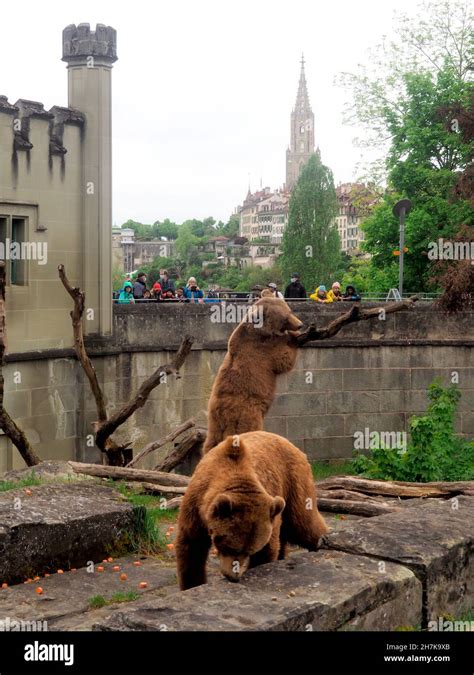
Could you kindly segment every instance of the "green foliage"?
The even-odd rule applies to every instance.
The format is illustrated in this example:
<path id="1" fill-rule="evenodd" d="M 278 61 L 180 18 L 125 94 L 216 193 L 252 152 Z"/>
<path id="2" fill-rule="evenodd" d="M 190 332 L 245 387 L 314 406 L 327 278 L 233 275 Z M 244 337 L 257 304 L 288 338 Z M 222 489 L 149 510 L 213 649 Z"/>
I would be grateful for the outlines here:
<path id="1" fill-rule="evenodd" d="M 385 169 L 388 186 L 383 202 L 363 224 L 366 237 L 364 249 L 371 253 L 373 269 L 387 271 L 389 278 L 395 277 L 399 260 L 392 252 L 399 247 L 398 223 L 392 212 L 393 203 L 404 197 L 412 200 L 412 209 L 406 220 L 405 243 L 409 250 L 405 257 L 405 290 L 411 292 L 435 290 L 438 284 L 427 257 L 428 243 L 439 238 L 454 238 L 461 226 L 474 224 L 474 214 L 466 199 L 453 191 L 459 175 L 472 162 L 474 143 L 458 129 L 459 111 L 467 110 L 472 92 L 469 70 L 473 52 L 473 12 L 468 2 L 443 1 L 425 3 L 419 17 L 400 16 L 396 30 L 398 37 L 393 43 L 384 42 L 371 52 L 370 66 L 361 67 L 357 73 L 343 73 L 342 84 L 350 91 L 350 104 L 347 109 L 346 121 L 364 126 L 368 132 L 363 145 L 380 146 L 386 155 Z"/>
<path id="2" fill-rule="evenodd" d="M 311 465 L 313 476 L 315 480 L 319 480 L 333 476 L 340 475 L 349 475 L 354 474 L 353 462 L 347 462 L 336 464 L 331 463 L 331 464 L 313 461 Z"/>
<path id="3" fill-rule="evenodd" d="M 292 194 L 290 201 L 288 224 L 284 231 L 282 243 L 282 254 L 279 263 L 285 278 L 289 278 L 293 271 L 298 271 L 306 288 L 312 288 L 321 283 L 323 279 L 332 278 L 341 261 L 340 256 L 340 242 L 338 233 L 333 224 L 333 220 L 337 213 L 338 206 L 332 173 L 330 169 L 322 164 L 318 155 L 312 155 L 303 168 Z"/>
<path id="4" fill-rule="evenodd" d="M 30 475 L 26 477 L 16 481 L 12 480 L 0 481 L 0 492 L 32 486 L 39 485 L 41 484 L 41 479 L 37 477 L 33 469 Z"/>
<path id="5" fill-rule="evenodd" d="M 410 421 L 411 439 L 405 452 L 394 449 L 382 448 L 373 450 L 370 456 L 358 455 L 353 462 L 355 472 L 371 478 L 394 480 L 422 482 L 441 481 L 474 480 L 474 440 L 467 441 L 454 433 L 454 420 L 461 392 L 453 384 L 445 388 L 437 379 L 429 387 L 428 395 L 430 402 L 425 415 L 412 417 Z"/>
<path id="6" fill-rule="evenodd" d="M 157 221 L 153 224 L 152 228 L 153 238 L 159 238 L 164 237 L 169 240 L 173 240 L 177 238 L 178 234 L 178 225 L 166 218 L 163 222 Z"/>
<path id="7" fill-rule="evenodd" d="M 398 267 L 391 266 L 387 266 L 381 269 L 373 265 L 372 260 L 354 257 L 350 262 L 346 271 L 341 279 L 341 284 L 344 289 L 348 285 L 352 285 L 363 295 L 373 295 L 386 296 L 389 289 L 398 286 Z"/>
<path id="8" fill-rule="evenodd" d="M 109 598 L 99 595 L 92 596 L 89 600 L 88 604 L 90 609 L 97 609 L 116 603 L 122 603 L 134 601 L 140 597 L 139 594 L 134 591 L 128 591 L 126 592 L 117 592 Z"/>

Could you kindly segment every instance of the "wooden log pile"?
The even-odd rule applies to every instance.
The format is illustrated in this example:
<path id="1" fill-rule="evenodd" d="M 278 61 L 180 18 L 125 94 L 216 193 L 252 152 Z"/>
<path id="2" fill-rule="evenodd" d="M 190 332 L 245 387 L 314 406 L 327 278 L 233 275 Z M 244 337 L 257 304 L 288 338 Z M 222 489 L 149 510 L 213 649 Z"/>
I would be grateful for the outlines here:
<path id="1" fill-rule="evenodd" d="M 91 476 L 128 481 L 138 486 L 144 493 L 163 495 L 167 500 L 166 505 L 168 509 L 179 508 L 183 496 L 190 481 L 190 477 L 170 472 L 190 453 L 201 447 L 207 430 L 196 427 L 195 419 L 190 419 L 161 439 L 144 448 L 126 467 L 120 467 L 70 462 L 75 472 Z M 341 475 L 316 481 L 319 510 L 323 512 L 352 515 L 362 517 L 370 517 L 387 514 L 402 509 L 402 500 L 417 498 L 423 499 L 430 498 L 447 499 L 463 494 L 474 496 L 474 481 L 418 483 L 372 480 L 355 476 Z M 183 434 L 187 434 L 171 448 L 163 459 L 152 470 L 138 469 L 134 466 L 154 450 L 158 449 L 175 440 Z"/>

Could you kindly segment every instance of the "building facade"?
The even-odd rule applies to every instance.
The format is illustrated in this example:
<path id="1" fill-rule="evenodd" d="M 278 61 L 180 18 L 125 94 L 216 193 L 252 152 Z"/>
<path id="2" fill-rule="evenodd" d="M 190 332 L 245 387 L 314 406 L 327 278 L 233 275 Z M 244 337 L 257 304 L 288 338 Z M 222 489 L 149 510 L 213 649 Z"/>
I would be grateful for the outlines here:
<path id="1" fill-rule="evenodd" d="M 46 111 L 42 103 L 24 99 L 11 103 L 5 95 L 0 97 L 0 249 L 5 252 L 6 282 L 7 364 L 4 369 L 6 409 L 24 431 L 41 456 L 49 458 L 75 458 L 85 449 L 78 447 L 79 425 L 76 402 L 72 400 L 70 382 L 77 382 L 75 362 L 64 358 L 64 352 L 73 346 L 73 337 L 70 313 L 73 303 L 58 278 L 58 265 L 63 264 L 71 285 L 85 290 L 84 332 L 92 339 L 109 339 L 112 334 L 112 257 L 111 74 L 117 55 L 116 30 L 99 23 L 94 32 L 88 24 L 68 25 L 62 34 L 62 60 L 67 64 L 68 107 L 55 106 Z M 0 433 L 0 471 L 23 463 L 9 441 Z M 21 255 L 11 258 L 12 245 L 20 247 Z M 84 390 L 84 407 L 91 393 Z"/>
<path id="2" fill-rule="evenodd" d="M 342 251 L 350 255 L 360 255 L 362 252 L 362 244 L 364 240 L 364 233 L 361 227 L 361 223 L 371 212 L 379 200 L 379 196 L 374 188 L 361 183 L 351 183 L 340 183 L 336 188 L 336 192 L 339 204 L 339 212 L 335 219 L 335 223 L 340 237 Z"/>

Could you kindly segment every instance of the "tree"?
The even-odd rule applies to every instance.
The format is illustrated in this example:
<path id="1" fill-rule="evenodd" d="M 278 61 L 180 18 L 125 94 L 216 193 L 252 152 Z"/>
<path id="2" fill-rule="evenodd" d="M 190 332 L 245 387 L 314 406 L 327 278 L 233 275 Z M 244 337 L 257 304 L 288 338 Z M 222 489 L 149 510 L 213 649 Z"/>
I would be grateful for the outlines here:
<path id="1" fill-rule="evenodd" d="M 178 234 L 178 225 L 167 218 L 163 222 L 157 221 L 153 224 L 153 238 L 159 238 L 164 237 L 169 240 L 173 240 L 177 238 Z"/>
<path id="2" fill-rule="evenodd" d="M 282 255 L 279 262 L 285 279 L 295 270 L 301 275 L 303 283 L 308 287 L 314 287 L 322 283 L 329 283 L 335 271 L 340 264 L 340 245 L 339 236 L 333 224 L 338 208 L 338 204 L 331 170 L 322 164 L 318 155 L 312 155 L 303 168 L 290 200 L 288 224 L 284 231 L 282 243 Z"/>
<path id="3" fill-rule="evenodd" d="M 471 208 L 467 200 L 454 190 L 460 175 L 472 160 L 473 144 L 460 133 L 451 111 L 466 108 L 473 89 L 469 79 L 469 67 L 473 52 L 472 30 L 473 16 L 467 3 L 434 2 L 423 4 L 423 15 L 417 18 L 401 16 L 398 26 L 399 41 L 379 46 L 372 55 L 373 73 L 364 68 L 355 74 L 343 74 L 342 81 L 351 93 L 350 119 L 369 128 L 366 144 L 386 148 L 385 168 L 388 186 L 383 202 L 363 224 L 366 235 L 365 249 L 371 253 L 373 268 L 394 278 L 399 260 L 392 255 L 399 243 L 398 222 L 392 213 L 393 204 L 401 198 L 410 198 L 413 206 L 406 220 L 405 241 L 408 250 L 405 260 L 405 286 L 408 291 L 431 290 L 436 286 L 427 253 L 429 243 L 441 237 L 453 239 L 462 225 L 474 222 Z"/>
<path id="4" fill-rule="evenodd" d="M 121 229 L 126 228 L 134 230 L 136 239 L 151 239 L 152 237 L 153 225 L 145 224 L 130 219 L 121 225 Z"/>
<path id="5" fill-rule="evenodd" d="M 189 258 L 192 251 L 197 245 L 199 241 L 198 237 L 193 232 L 191 221 L 186 221 L 180 225 L 178 229 L 178 236 L 175 243 L 175 249 L 179 257 L 187 261 Z"/>

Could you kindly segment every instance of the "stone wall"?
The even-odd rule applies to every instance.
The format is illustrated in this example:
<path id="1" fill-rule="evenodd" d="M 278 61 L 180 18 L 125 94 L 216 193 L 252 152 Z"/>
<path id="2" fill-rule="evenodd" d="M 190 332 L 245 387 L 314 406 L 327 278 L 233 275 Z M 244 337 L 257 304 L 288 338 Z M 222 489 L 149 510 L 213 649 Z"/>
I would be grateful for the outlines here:
<path id="1" fill-rule="evenodd" d="M 427 406 L 426 388 L 437 375 L 446 383 L 457 378 L 462 395 L 456 425 L 458 432 L 474 437 L 474 315 L 470 313 L 449 317 L 424 304 L 413 310 L 347 326 L 334 338 L 301 349 L 294 372 L 279 379 L 277 397 L 267 417 L 266 428 L 293 441 L 313 459 L 340 460 L 351 456 L 355 431 L 404 431 L 411 415 L 423 412 Z M 227 339 L 235 324 L 216 321 L 216 305 L 162 305 L 114 306 L 114 338 L 108 339 L 88 338 L 88 347 L 106 395 L 110 412 L 123 404 L 157 366 L 168 361 L 183 335 L 188 333 L 197 337 L 193 350 L 186 361 L 179 379 L 157 387 L 146 404 L 121 431 L 122 438 L 130 440 L 137 447 L 164 434 L 177 424 L 194 415 L 202 421 L 214 378 L 225 353 Z M 100 453 L 87 443 L 92 421 L 96 418 L 94 401 L 80 369 L 68 350 L 11 355 L 5 371 L 6 407 L 27 433 L 43 458 L 73 458 L 95 461 Z M 338 306 L 320 306 L 310 303 L 293 303 L 295 311 L 305 323 L 315 322 L 323 327 L 343 310 Z M 22 465 L 17 452 L 11 449 L 0 451 L 0 471 Z"/>

